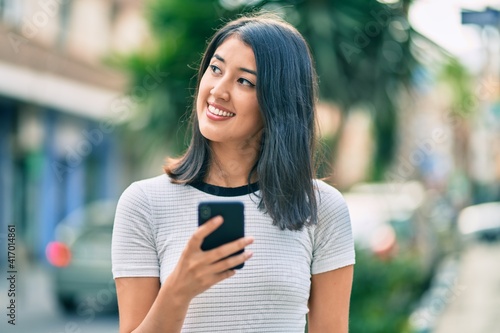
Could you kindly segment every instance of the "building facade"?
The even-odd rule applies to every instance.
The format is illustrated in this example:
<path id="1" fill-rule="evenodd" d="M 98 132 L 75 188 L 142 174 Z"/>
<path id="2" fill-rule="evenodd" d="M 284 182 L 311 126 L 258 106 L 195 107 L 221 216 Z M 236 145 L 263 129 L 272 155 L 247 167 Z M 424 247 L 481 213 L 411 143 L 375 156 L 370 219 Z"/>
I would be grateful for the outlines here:
<path id="1" fill-rule="evenodd" d="M 71 211 L 90 202 L 105 199 L 116 199 L 123 188 L 121 180 L 124 171 L 120 144 L 116 126 L 123 117 L 117 105 L 123 102 L 123 93 L 128 85 L 124 74 L 103 65 L 103 60 L 111 53 L 125 53 L 141 46 L 147 36 L 139 2 L 122 0 L 0 0 L 0 225 L 2 238 L 9 224 L 16 224 L 18 242 L 23 244 L 31 258 L 43 259 L 46 244 L 53 239 L 56 225 Z"/>

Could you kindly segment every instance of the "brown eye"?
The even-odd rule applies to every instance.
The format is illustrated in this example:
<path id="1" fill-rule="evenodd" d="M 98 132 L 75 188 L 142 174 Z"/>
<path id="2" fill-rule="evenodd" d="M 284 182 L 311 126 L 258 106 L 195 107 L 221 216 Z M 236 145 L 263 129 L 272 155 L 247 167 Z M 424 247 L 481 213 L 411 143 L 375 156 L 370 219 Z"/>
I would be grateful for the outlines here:
<path id="1" fill-rule="evenodd" d="M 210 68 L 212 72 L 216 74 L 220 74 L 221 72 L 221 71 L 217 66 L 213 65 L 209 65 Z"/>
<path id="2" fill-rule="evenodd" d="M 248 80 L 243 78 L 239 78 L 241 79 L 238 79 L 238 82 L 243 85 L 253 87 L 255 87 L 255 84 L 254 84 Z"/>

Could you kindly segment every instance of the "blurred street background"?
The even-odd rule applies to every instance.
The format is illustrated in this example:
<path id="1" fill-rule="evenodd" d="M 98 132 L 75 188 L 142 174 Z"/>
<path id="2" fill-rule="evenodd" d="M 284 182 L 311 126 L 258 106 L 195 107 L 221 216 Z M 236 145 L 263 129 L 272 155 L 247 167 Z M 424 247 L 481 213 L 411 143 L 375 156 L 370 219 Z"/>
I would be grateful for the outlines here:
<path id="1" fill-rule="evenodd" d="M 110 244 L 114 210 L 120 194 L 131 182 L 161 174 L 164 158 L 180 154 L 187 146 L 186 134 L 198 62 L 209 38 L 223 22 L 245 12 L 272 11 L 297 27 L 309 42 L 320 80 L 320 100 L 318 104 L 320 157 L 318 173 L 343 193 L 350 209 L 357 252 L 350 321 L 351 333 L 500 333 L 500 75 L 500 0 L 28 0 L 0 0 L 0 307 L 0 332 L 53 333 L 118 332 L 116 294 L 111 273 Z"/>

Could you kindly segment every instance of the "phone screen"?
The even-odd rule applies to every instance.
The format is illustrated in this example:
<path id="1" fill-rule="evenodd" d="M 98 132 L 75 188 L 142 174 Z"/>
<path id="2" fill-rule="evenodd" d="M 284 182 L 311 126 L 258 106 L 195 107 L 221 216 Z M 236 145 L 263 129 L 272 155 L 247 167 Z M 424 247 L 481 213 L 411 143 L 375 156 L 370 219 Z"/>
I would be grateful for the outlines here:
<path id="1" fill-rule="evenodd" d="M 198 224 L 201 225 L 210 219 L 221 214 L 225 222 L 217 229 L 205 238 L 201 247 L 204 251 L 209 250 L 238 239 L 244 236 L 244 204 L 241 202 L 234 201 L 236 202 L 201 202 L 198 206 Z M 244 263 L 232 268 L 237 269 L 242 268 Z M 236 252 L 231 255 L 235 255 L 243 252 L 243 249 L 237 252 Z"/>

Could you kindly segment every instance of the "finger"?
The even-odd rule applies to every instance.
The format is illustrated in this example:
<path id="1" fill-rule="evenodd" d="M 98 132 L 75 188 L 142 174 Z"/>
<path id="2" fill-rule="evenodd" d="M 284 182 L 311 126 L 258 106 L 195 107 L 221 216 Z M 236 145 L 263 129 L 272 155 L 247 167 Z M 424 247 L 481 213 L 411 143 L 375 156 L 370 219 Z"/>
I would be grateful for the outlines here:
<path id="1" fill-rule="evenodd" d="M 206 237 L 218 228 L 223 223 L 223 219 L 222 216 L 217 216 L 213 218 L 212 218 L 199 227 L 197 229 L 193 234 L 189 242 L 191 246 L 195 246 L 196 248 L 200 248 L 203 241 L 205 237 Z"/>
<path id="2" fill-rule="evenodd" d="M 233 267 L 237 266 L 243 263 L 252 257 L 253 253 L 250 251 L 246 251 L 242 253 L 241 254 L 229 257 L 218 262 L 213 264 L 211 268 L 214 272 L 219 273 L 226 271 Z"/>
<path id="3" fill-rule="evenodd" d="M 214 284 L 216 284 L 236 274 L 236 270 L 229 269 L 231 270 L 226 270 L 215 275 L 215 280 Z"/>
<path id="4" fill-rule="evenodd" d="M 220 246 L 214 249 L 207 251 L 207 260 L 211 263 L 216 262 L 236 252 L 253 243 L 254 239 L 250 236 L 247 236 L 226 244 Z"/>

